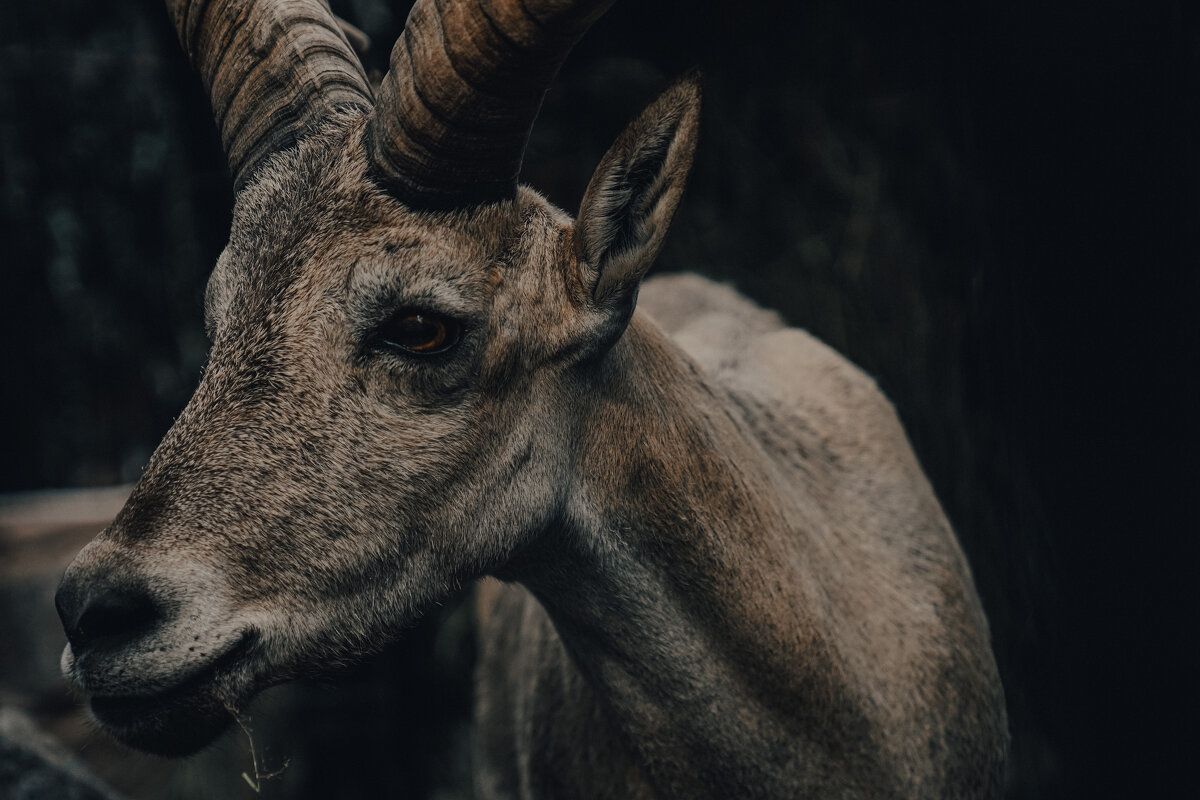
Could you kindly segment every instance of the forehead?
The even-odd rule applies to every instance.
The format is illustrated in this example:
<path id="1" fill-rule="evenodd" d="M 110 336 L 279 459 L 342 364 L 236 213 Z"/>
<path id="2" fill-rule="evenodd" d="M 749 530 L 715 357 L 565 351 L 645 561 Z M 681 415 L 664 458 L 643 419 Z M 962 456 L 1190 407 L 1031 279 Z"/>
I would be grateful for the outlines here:
<path id="1" fill-rule="evenodd" d="M 235 206 L 230 241 L 231 256 L 240 270 L 290 284 L 305 267 L 340 264 L 344 270 L 357 261 L 400 262 L 409 268 L 450 276 L 468 267 L 501 262 L 521 220 L 516 203 L 499 203 L 451 212 L 410 210 L 381 191 L 366 175 L 365 162 L 353 129 L 341 137 L 321 137 L 267 167 L 257 181 L 242 192 Z"/>

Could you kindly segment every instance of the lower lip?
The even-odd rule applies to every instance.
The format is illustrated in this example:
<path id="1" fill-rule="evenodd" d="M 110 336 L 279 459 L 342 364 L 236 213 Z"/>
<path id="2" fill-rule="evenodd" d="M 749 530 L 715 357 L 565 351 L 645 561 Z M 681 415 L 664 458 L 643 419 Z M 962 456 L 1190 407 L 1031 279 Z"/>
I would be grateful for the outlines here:
<path id="1" fill-rule="evenodd" d="M 217 687 L 218 679 L 224 668 L 243 655 L 247 639 L 243 642 L 199 673 L 166 691 L 145 695 L 100 695 L 90 697 L 91 709 L 97 720 L 117 738 L 136 748 L 164 755 L 186 755 L 207 744 L 233 720 L 230 705 L 240 698 L 223 698 Z"/>

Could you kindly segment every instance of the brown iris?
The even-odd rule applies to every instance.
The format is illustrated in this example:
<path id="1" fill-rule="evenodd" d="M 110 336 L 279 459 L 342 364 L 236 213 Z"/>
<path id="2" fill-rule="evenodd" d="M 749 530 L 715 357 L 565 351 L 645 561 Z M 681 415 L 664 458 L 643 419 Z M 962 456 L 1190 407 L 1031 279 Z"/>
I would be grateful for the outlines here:
<path id="1" fill-rule="evenodd" d="M 459 323 L 451 318 L 432 312 L 420 310 L 403 310 L 397 314 L 382 327 L 380 334 L 382 341 L 389 345 L 413 354 L 428 355 L 444 352 L 457 343 L 461 330 Z"/>

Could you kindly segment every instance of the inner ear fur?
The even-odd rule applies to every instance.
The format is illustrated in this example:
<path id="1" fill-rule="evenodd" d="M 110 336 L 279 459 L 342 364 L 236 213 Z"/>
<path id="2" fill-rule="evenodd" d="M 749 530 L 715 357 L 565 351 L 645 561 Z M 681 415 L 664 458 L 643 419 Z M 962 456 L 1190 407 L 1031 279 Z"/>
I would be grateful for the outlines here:
<path id="1" fill-rule="evenodd" d="M 580 265 L 594 301 L 599 304 L 624 306 L 636 298 L 636 289 L 658 253 L 685 186 L 692 164 L 697 140 L 701 92 L 701 76 L 694 70 L 676 81 L 627 126 L 602 159 L 590 181 L 582 201 L 575 229 L 575 243 Z"/>

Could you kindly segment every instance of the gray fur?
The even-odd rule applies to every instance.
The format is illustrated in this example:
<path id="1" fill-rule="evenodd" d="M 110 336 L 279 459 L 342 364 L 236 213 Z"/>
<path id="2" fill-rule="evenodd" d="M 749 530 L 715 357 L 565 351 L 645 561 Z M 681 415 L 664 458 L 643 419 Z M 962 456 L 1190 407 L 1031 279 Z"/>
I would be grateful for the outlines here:
<path id="1" fill-rule="evenodd" d="M 966 564 L 892 408 L 869 379 L 834 352 L 728 289 L 689 275 L 650 280 L 634 313 L 637 285 L 662 241 L 690 165 L 699 93 L 686 81 L 668 91 L 607 155 L 592 185 L 610 186 L 626 152 L 665 129 L 646 122 L 671 114 L 671 141 L 638 186 L 655 195 L 614 203 L 586 201 L 578 223 L 526 188 L 514 200 L 444 212 L 410 210 L 371 183 L 363 134 L 369 117 L 354 111 L 268 163 L 238 196 L 230 240 L 208 286 L 211 361 L 192 400 L 159 447 L 120 516 L 71 564 L 59 593 L 68 630 L 105 598 L 139 591 L 158 611 L 152 628 L 106 647 L 66 648 L 64 670 L 91 698 L 102 725 L 132 746 L 184 753 L 209 742 L 252 695 L 269 684 L 322 670 L 378 649 L 430 605 L 481 575 L 499 576 L 479 589 L 478 789 L 480 797 L 997 797 L 1006 745 L 1004 706 L 984 619 Z M 464 321 L 465 333 L 453 351 L 424 361 L 379 346 L 374 332 L 397 308 L 429 308 Z"/>

